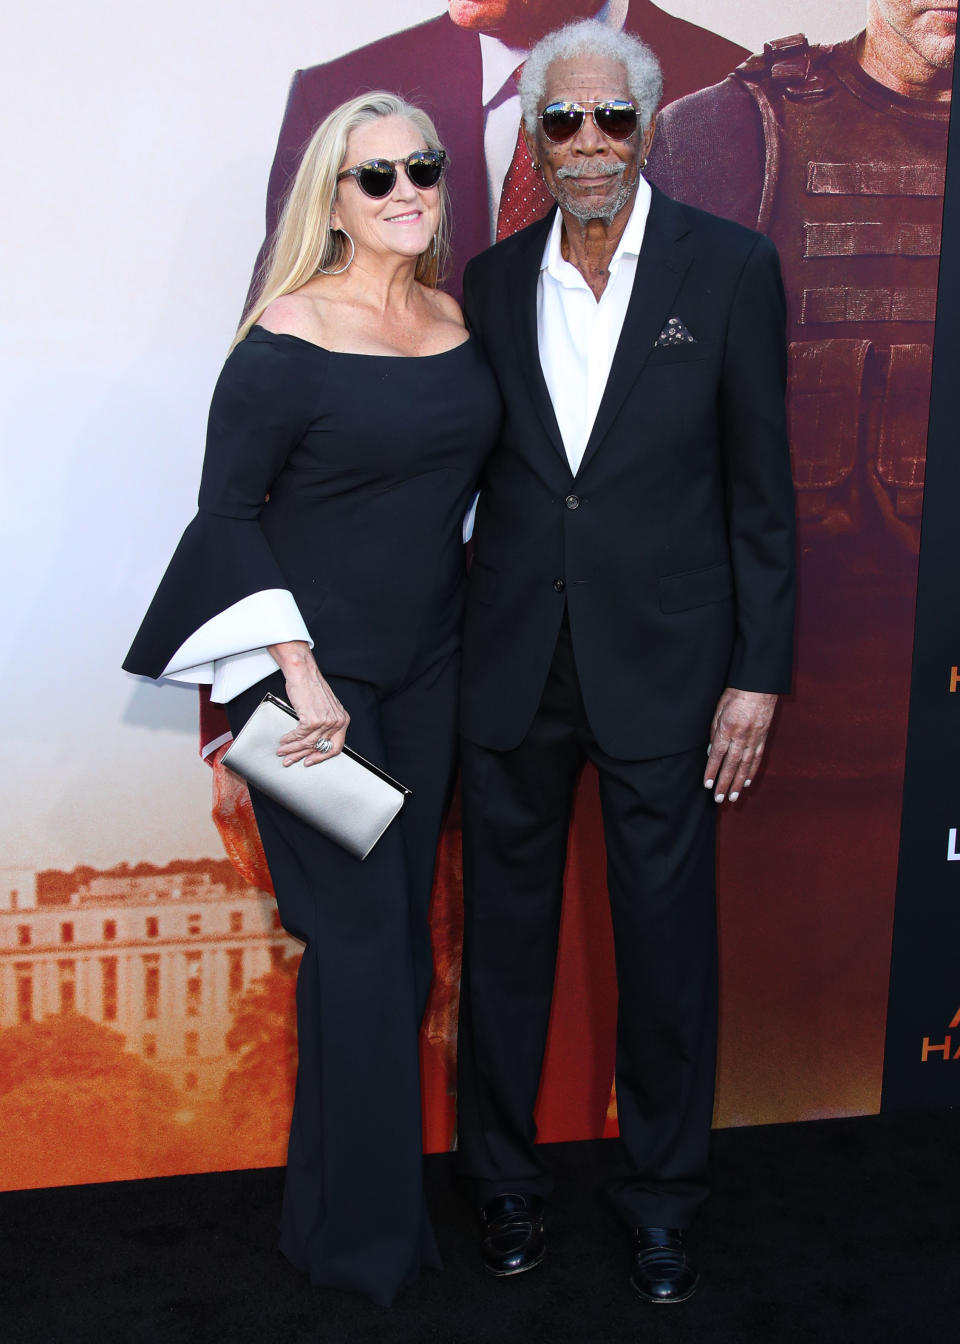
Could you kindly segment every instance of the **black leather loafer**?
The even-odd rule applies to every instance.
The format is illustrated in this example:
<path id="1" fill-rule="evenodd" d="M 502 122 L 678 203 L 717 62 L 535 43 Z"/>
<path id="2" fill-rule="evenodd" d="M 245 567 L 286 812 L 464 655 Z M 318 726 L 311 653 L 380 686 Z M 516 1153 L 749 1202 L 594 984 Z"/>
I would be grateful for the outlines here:
<path id="1" fill-rule="evenodd" d="M 481 1252 L 485 1269 L 498 1276 L 508 1276 L 522 1273 L 533 1268 L 543 1260 L 546 1251 L 543 1222 L 543 1200 L 537 1194 L 502 1194 L 483 1205 L 481 1211 L 482 1236 Z"/>
<path id="2" fill-rule="evenodd" d="M 691 1297 L 698 1285 L 699 1274 L 691 1262 L 684 1247 L 683 1233 L 676 1229 L 654 1228 L 638 1228 L 636 1235 L 636 1253 L 631 1283 L 636 1292 L 645 1300 L 652 1303 L 679 1303 Z"/>

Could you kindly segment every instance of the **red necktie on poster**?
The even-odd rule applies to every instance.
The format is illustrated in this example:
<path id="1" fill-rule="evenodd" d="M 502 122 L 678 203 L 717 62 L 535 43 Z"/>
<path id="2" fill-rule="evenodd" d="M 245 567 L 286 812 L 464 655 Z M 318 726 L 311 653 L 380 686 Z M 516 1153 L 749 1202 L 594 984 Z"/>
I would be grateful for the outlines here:
<path id="1" fill-rule="evenodd" d="M 515 150 L 504 180 L 498 211 L 496 234 L 497 242 L 543 217 L 555 202 L 546 187 L 541 174 L 534 169 L 523 134 L 523 121 L 521 117 Z M 523 65 L 514 70 L 513 80 L 518 80 Z"/>

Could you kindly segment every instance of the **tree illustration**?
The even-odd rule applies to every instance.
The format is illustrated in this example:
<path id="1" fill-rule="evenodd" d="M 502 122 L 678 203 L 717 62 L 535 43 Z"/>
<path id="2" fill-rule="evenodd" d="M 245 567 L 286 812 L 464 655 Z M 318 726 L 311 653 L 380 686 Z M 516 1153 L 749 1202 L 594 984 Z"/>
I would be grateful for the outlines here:
<path id="1" fill-rule="evenodd" d="M 19 1188 L 113 1180 L 165 1174 L 183 1169 L 182 1127 L 176 1119 L 181 1098 L 168 1077 L 125 1049 L 122 1034 L 77 1014 L 68 1013 L 0 1030 L 0 1188 Z"/>
<path id="2" fill-rule="evenodd" d="M 263 1166 L 283 1164 L 293 1098 L 297 1064 L 295 989 L 299 957 L 290 955 L 264 975 L 252 981 L 240 1000 L 227 1041 L 228 1048 L 238 1054 L 237 1062 L 224 1081 L 221 1091 L 221 1121 L 230 1128 L 237 1165 Z"/>

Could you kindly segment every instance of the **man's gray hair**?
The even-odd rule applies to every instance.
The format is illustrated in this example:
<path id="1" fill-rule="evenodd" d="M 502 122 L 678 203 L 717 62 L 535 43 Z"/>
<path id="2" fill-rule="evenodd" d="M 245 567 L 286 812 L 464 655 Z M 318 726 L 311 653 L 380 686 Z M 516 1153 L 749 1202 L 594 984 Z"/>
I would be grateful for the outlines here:
<path id="1" fill-rule="evenodd" d="M 525 127 L 531 135 L 536 129 L 538 107 L 545 95 L 547 74 L 550 66 L 556 61 L 586 54 L 599 55 L 622 64 L 626 70 L 630 96 L 637 105 L 641 130 L 647 130 L 662 97 L 662 73 L 658 60 L 649 47 L 633 35 L 613 29 L 598 20 L 591 19 L 571 23 L 546 35 L 534 45 L 524 65 L 519 82 L 519 91 Z"/>

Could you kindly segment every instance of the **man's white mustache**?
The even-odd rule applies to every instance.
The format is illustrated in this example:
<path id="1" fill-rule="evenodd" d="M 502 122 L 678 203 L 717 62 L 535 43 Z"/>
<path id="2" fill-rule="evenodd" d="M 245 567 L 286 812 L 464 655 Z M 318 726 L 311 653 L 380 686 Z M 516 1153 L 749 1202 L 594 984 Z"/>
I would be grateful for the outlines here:
<path id="1" fill-rule="evenodd" d="M 558 168 L 556 176 L 560 178 L 572 177 L 576 178 L 585 176 L 594 177 L 620 175 L 624 173 L 627 165 L 621 161 L 616 163 L 584 161 L 568 167 Z"/>

